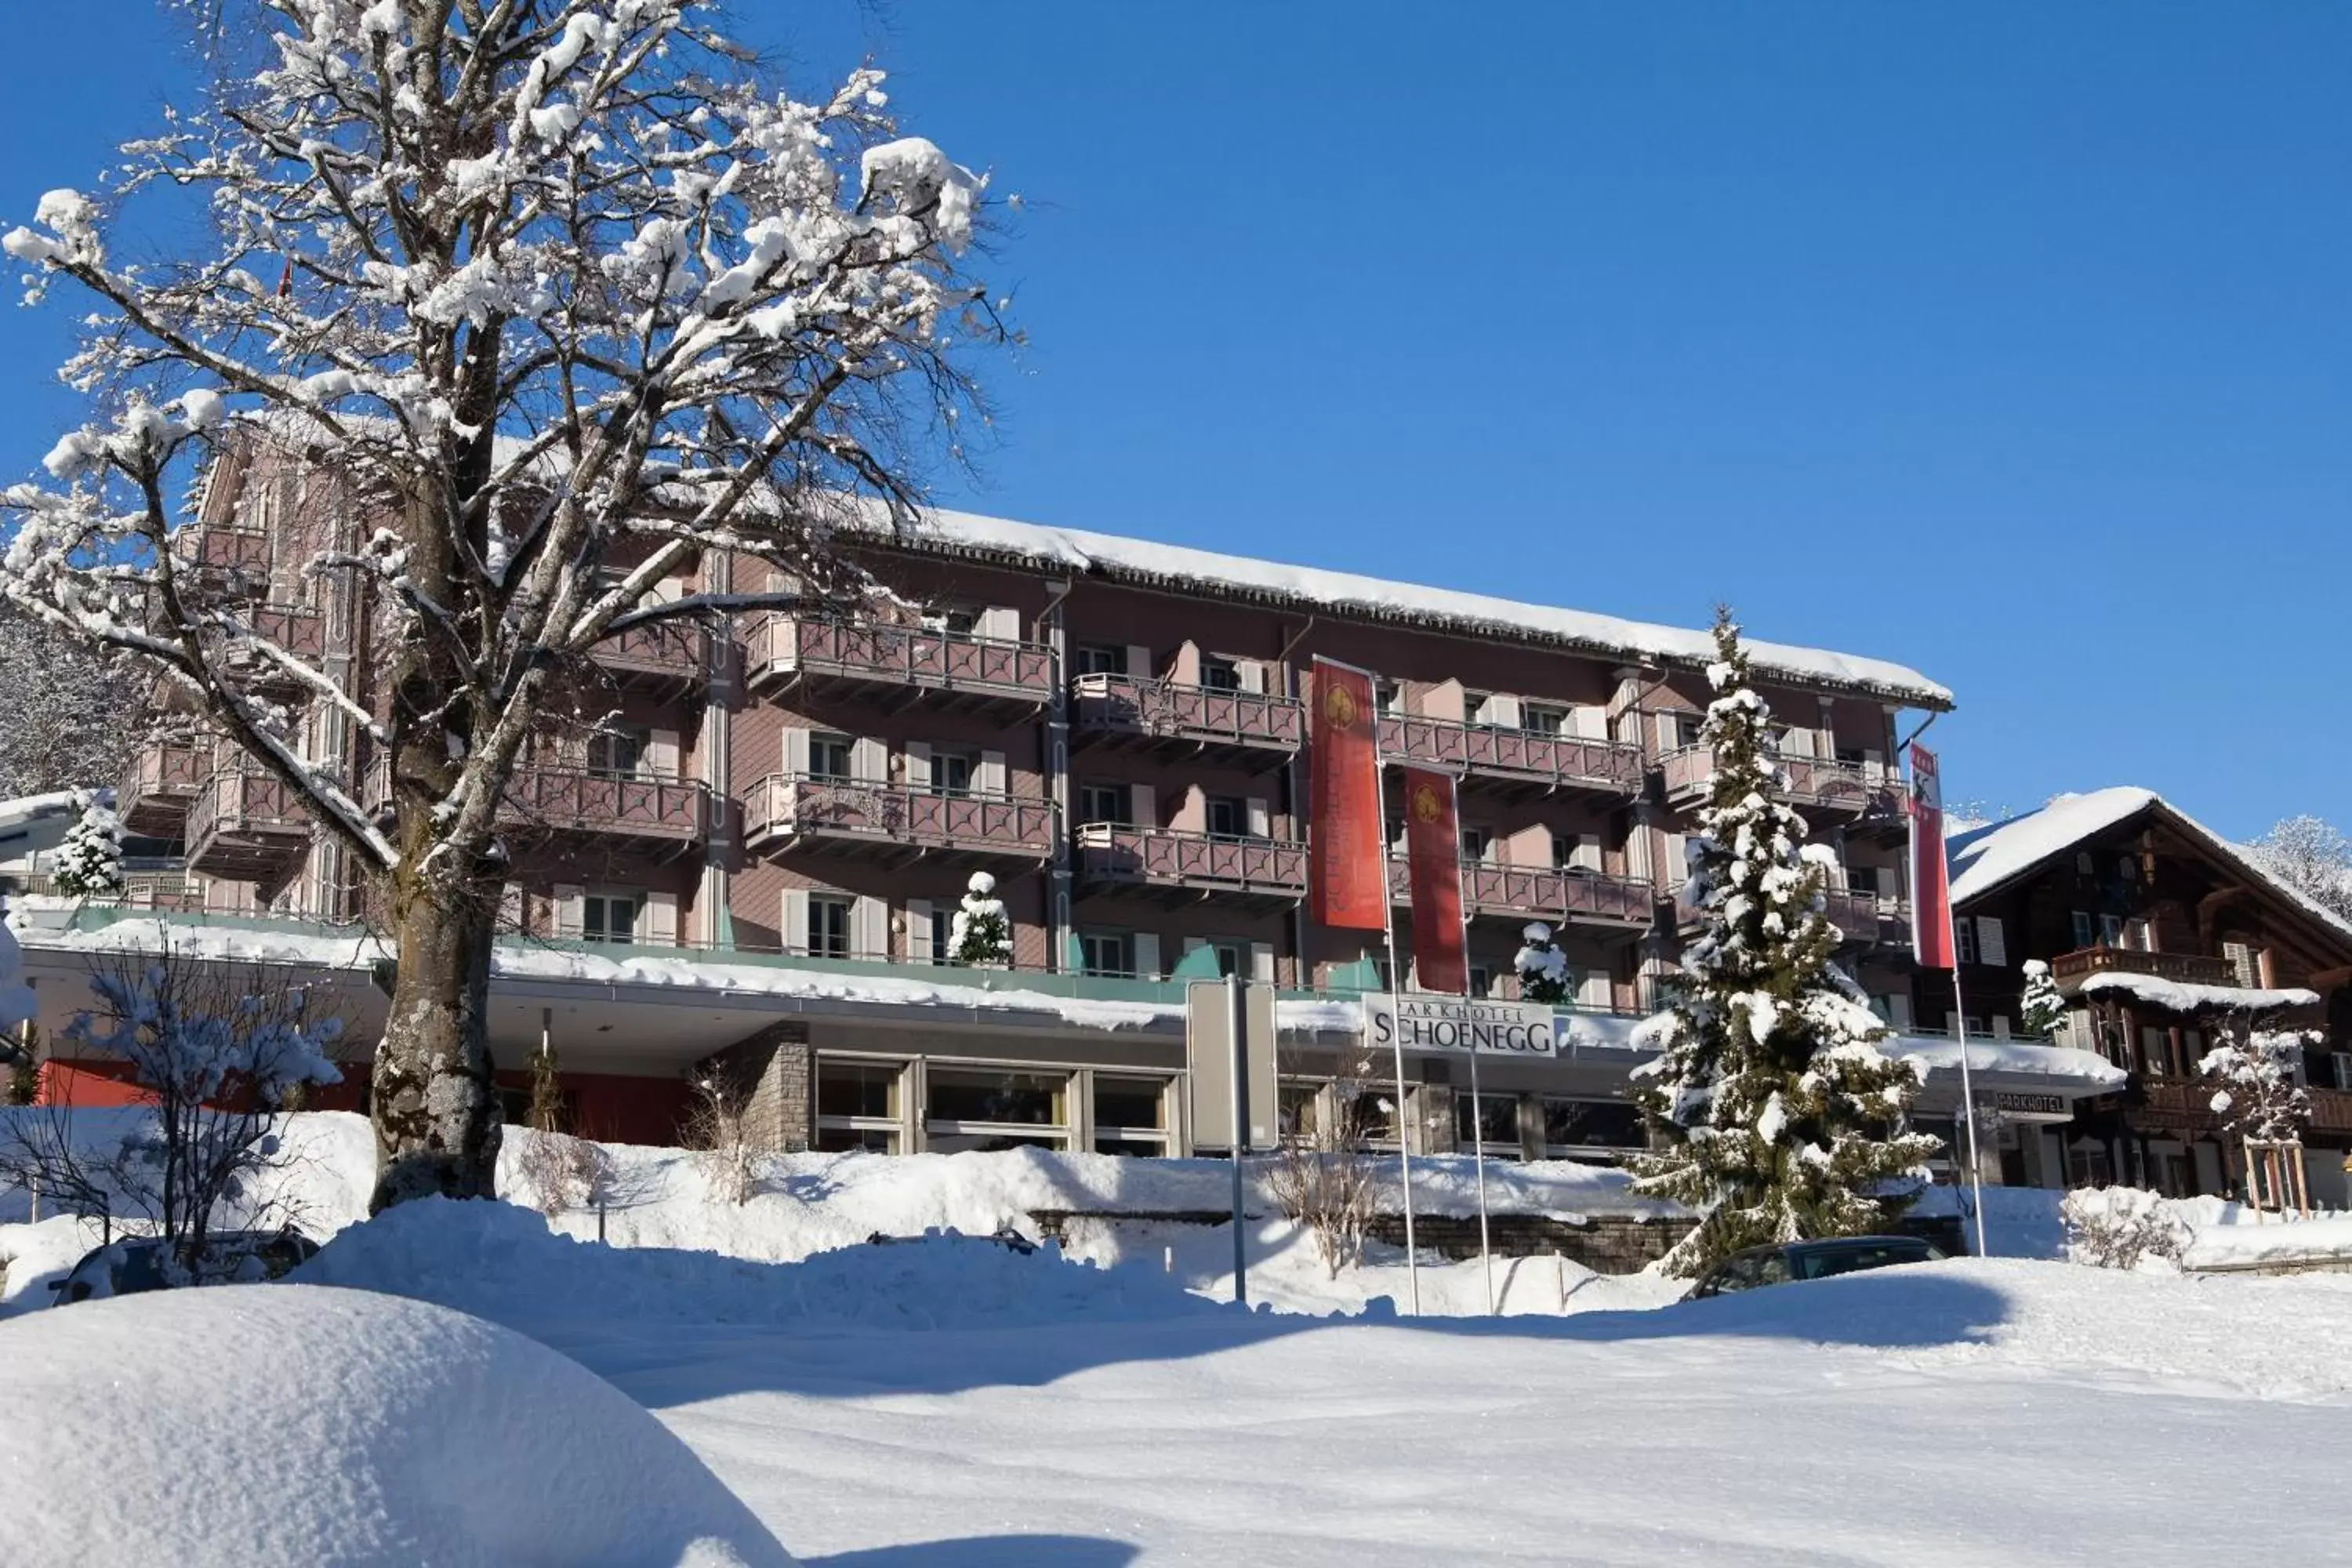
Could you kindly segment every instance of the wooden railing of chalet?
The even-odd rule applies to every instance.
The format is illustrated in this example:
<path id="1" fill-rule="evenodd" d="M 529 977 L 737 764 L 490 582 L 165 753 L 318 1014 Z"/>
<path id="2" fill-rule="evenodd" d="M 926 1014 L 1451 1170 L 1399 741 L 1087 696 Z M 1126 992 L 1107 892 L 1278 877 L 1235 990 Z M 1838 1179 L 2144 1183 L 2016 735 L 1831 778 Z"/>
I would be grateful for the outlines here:
<path id="1" fill-rule="evenodd" d="M 798 671 L 929 689 L 1050 701 L 1054 688 L 1054 656 L 1049 645 L 852 618 L 771 615 L 755 619 L 745 632 L 747 670 L 754 681 Z"/>
<path id="2" fill-rule="evenodd" d="M 2100 973 L 2127 973 L 2189 984 L 2231 985 L 2239 979 L 2229 961 L 2217 957 L 2096 946 L 2056 955 L 2050 963 L 2053 978 L 2061 982 Z"/>

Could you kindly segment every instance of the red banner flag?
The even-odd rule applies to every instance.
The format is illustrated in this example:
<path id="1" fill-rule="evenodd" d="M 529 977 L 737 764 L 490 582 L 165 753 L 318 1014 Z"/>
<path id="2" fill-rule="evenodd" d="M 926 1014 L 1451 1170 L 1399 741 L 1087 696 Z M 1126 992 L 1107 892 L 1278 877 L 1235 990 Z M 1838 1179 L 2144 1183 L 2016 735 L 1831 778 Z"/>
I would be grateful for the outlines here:
<path id="1" fill-rule="evenodd" d="M 1312 667 L 1309 749 L 1309 908 L 1314 920 L 1328 928 L 1377 931 L 1387 929 L 1388 898 L 1381 819 L 1375 706 L 1372 679 L 1368 672 L 1317 656 Z"/>
<path id="2" fill-rule="evenodd" d="M 1916 962 L 1924 968 L 1952 969 L 1955 960 L 1937 760 L 1933 753 L 1915 743 L 1910 749 L 1911 881 L 1914 891 L 1914 942 Z"/>
<path id="3" fill-rule="evenodd" d="M 1462 866 L 1454 778 L 1447 773 L 1416 767 L 1401 768 L 1412 918 L 1412 943 L 1416 987 L 1426 991 L 1467 994 L 1468 978 L 1463 918 Z"/>

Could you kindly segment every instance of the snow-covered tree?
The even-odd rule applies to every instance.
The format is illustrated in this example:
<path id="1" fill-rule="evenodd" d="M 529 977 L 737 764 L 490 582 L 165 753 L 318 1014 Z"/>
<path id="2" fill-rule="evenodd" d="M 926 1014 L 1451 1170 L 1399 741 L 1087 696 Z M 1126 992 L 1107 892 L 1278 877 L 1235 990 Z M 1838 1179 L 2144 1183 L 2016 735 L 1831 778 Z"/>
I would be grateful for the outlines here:
<path id="1" fill-rule="evenodd" d="M 715 0 L 202 0 L 219 47 L 249 49 L 203 105 L 170 110 L 155 134 L 127 144 L 99 195 L 57 188 L 0 245 L 26 269 L 31 296 L 70 294 L 83 343 L 63 372 L 92 410 L 45 458 L 47 478 L 0 496 L 18 521 L 0 569 L 0 597 L 58 634 L 139 660 L 341 843 L 394 925 L 396 986 L 373 1073 L 380 1206 L 425 1194 L 483 1194 L 494 1187 L 499 1118 L 483 1021 L 492 935 L 510 860 L 496 821 L 524 746 L 598 642 L 633 629 L 768 604 L 858 598 L 864 579 L 824 542 L 839 521 L 910 516 L 918 457 L 986 417 L 966 370 L 966 348 L 1004 338 L 990 294 L 963 270 L 983 214 L 985 181 L 887 120 L 879 73 L 862 69 L 824 97 L 794 99 L 721 33 Z M 255 614 L 235 574 L 206 568 L 181 503 L 207 466 L 268 458 L 318 480 L 317 520 L 354 519 L 274 563 L 279 578 L 365 605 L 383 658 L 362 691 Z M 744 588 L 667 595 L 665 578 L 729 560 Z M 207 244 L 157 257 L 154 238 L 178 242 L 189 193 L 211 217 Z M 386 763 L 389 819 L 362 806 L 360 778 Z M 126 227 L 126 214 L 160 192 L 165 225 L 150 236 Z"/>
<path id="2" fill-rule="evenodd" d="M 1679 1202 L 1699 1215 L 1698 1225 L 1665 1258 L 1669 1270 L 1688 1275 L 1744 1247 L 1881 1228 L 1917 1194 L 1937 1140 L 1906 1131 L 1906 1111 L 1919 1085 L 1914 1064 L 1892 1060 L 1878 1048 L 1889 1034 L 1854 983 L 1831 961 L 1841 937 L 1823 911 L 1834 852 L 1808 843 L 1805 820 L 1785 803 L 1768 748 L 1769 710 L 1750 684 L 1748 656 L 1727 610 L 1718 610 L 1705 737 L 1716 768 L 1682 901 L 1703 911 L 1705 930 L 1686 949 L 1664 1008 L 1643 1027 L 1662 1054 L 1635 1069 L 1636 1098 L 1670 1141 L 1636 1164 L 1636 1190 Z"/>
<path id="3" fill-rule="evenodd" d="M 1003 903 L 995 897 L 995 879 L 987 872 L 974 872 L 968 881 L 966 893 L 950 922 L 950 942 L 954 963 L 977 966 L 1010 962 L 1013 953 L 1011 923 Z"/>
<path id="4" fill-rule="evenodd" d="M 70 898 L 110 897 L 122 891 L 121 823 L 110 803 L 111 796 L 83 790 L 76 795 L 82 815 L 68 831 L 51 858 L 51 882 L 57 893 Z"/>
<path id="5" fill-rule="evenodd" d="M 2320 817 L 2306 813 L 2277 822 L 2252 847 L 2276 875 L 2310 899 L 2347 920 L 2352 920 L 2352 839 Z"/>
<path id="6" fill-rule="evenodd" d="M 9 698 L 0 708 L 0 799 L 114 784 L 142 735 L 143 683 L 129 659 L 102 656 L 79 638 L 58 632 L 0 601 L 0 688 Z"/>
<path id="7" fill-rule="evenodd" d="M 2223 1132 L 2233 1138 L 2268 1143 L 2298 1139 L 2310 1115 L 2309 1095 L 2298 1080 L 2302 1051 L 2318 1037 L 2311 1031 L 2263 1026 L 2262 1021 L 2233 1016 L 2214 1025 L 2214 1035 L 2222 1042 L 2200 1059 L 2200 1072 L 2217 1085 L 2210 1101 L 2211 1112 L 2223 1119 Z"/>
<path id="8" fill-rule="evenodd" d="M 2047 962 L 2031 958 L 2022 964 L 2025 979 L 2020 1000 L 2021 1035 L 2030 1039 L 2050 1039 L 2064 1021 L 2067 1009 L 2065 998 L 2054 981 Z"/>
<path id="9" fill-rule="evenodd" d="M 1558 945 L 1549 924 L 1532 921 L 1523 928 L 1523 944 L 1514 958 L 1522 1000 L 1549 1005 L 1564 1004 L 1570 996 L 1570 978 L 1566 957 Z"/>

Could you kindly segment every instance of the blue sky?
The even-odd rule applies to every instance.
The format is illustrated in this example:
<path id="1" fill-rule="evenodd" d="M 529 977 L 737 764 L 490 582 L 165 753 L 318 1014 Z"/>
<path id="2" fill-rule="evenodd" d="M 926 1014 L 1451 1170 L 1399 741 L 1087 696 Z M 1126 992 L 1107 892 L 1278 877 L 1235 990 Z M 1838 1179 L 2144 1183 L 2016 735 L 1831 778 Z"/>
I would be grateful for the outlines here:
<path id="1" fill-rule="evenodd" d="M 1031 202 L 997 265 L 1033 346 L 992 377 L 1003 432 L 980 482 L 942 498 L 1005 515 L 1339 566 L 1690 625 L 1727 596 L 1755 634 L 1905 660 L 1957 689 L 1961 710 L 1937 723 L 1949 795 L 2026 807 L 2060 790 L 2140 783 L 2241 837 L 2302 809 L 2352 826 L 2346 689 L 2352 591 L 2352 8 L 2331 5 L 1773 5 L 908 4 L 755 0 L 747 28 L 806 85 L 877 54 L 907 122 Z M 89 183 L 111 141 L 146 126 L 180 76 L 165 28 L 139 0 L 12 17 L 21 59 L 105 60 L 104 68 L 22 72 L 0 175 L 0 216 L 21 222 L 42 189 Z M 73 407 L 48 378 L 63 339 L 57 309 L 0 311 L 0 472 L 28 469 Z"/>

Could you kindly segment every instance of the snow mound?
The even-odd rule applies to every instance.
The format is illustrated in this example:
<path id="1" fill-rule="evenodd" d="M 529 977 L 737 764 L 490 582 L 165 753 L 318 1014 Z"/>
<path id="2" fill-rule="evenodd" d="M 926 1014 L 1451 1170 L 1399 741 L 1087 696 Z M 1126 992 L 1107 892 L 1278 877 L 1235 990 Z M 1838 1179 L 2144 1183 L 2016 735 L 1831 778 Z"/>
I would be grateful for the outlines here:
<path id="1" fill-rule="evenodd" d="M 1215 1313 L 1226 1309 L 1190 1294 L 1160 1274 L 1139 1268 L 1108 1269 L 1069 1262 L 1050 1244 L 1027 1256 L 982 1238 L 943 1234 L 903 1244 L 851 1246 L 790 1263 L 756 1262 L 711 1252 L 647 1247 L 612 1247 L 555 1233 L 539 1214 L 511 1205 L 434 1198 L 403 1205 L 342 1232 L 290 1279 L 413 1296 L 523 1329 L 573 1321 L 921 1329 L 1013 1327 L 1076 1321 L 1134 1321 Z"/>
<path id="2" fill-rule="evenodd" d="M 350 1290 L 251 1286 L 158 1292 L 39 1313 L 11 1325 L 0 1367 L 0 1463 L 12 1500 L 0 1513 L 0 1559 L 16 1568 L 91 1563 L 365 1565 L 559 1563 L 631 1568 L 777 1568 L 793 1562 L 742 1503 L 651 1415 L 576 1363 L 507 1330 L 423 1303 Z"/>

